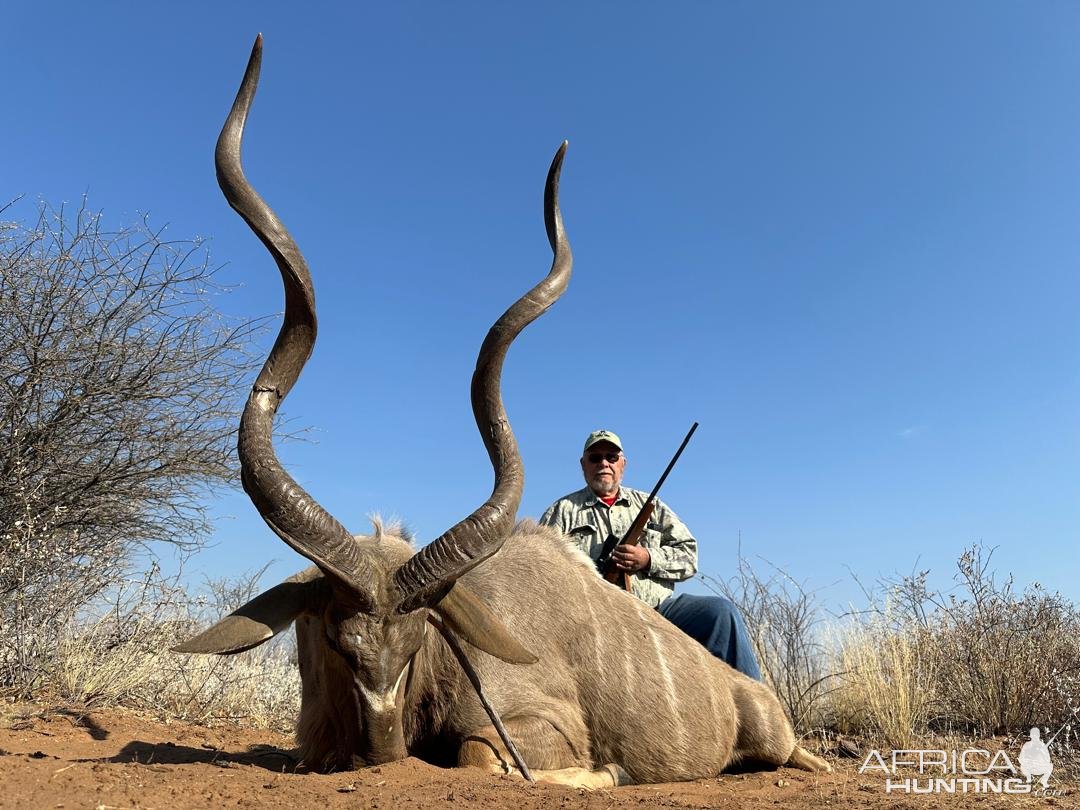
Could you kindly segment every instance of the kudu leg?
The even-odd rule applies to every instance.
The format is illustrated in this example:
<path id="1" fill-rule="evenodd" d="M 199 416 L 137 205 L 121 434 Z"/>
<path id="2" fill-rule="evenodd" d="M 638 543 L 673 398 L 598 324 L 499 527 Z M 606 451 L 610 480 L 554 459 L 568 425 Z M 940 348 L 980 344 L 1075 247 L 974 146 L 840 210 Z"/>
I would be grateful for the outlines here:
<path id="1" fill-rule="evenodd" d="M 739 720 L 739 731 L 733 758 L 735 762 L 746 761 L 759 762 L 777 766 L 789 766 L 813 772 L 828 772 L 833 770 L 828 763 L 797 745 L 790 723 L 776 695 L 760 683 L 737 673 L 733 673 L 731 685 Z"/>
<path id="2" fill-rule="evenodd" d="M 812 772 L 832 772 L 832 767 L 825 760 L 809 752 L 800 746 L 796 746 L 786 764 L 788 766 Z"/>
<path id="3" fill-rule="evenodd" d="M 629 779 L 620 766 L 611 764 L 595 769 L 587 767 L 590 763 L 574 752 L 565 737 L 547 720 L 537 717 L 521 717 L 504 720 L 507 732 L 521 750 L 533 777 L 537 781 L 590 789 L 608 788 L 630 783 Z M 488 724 L 465 739 L 459 750 L 458 766 L 479 767 L 492 773 L 520 775 L 495 728 Z"/>

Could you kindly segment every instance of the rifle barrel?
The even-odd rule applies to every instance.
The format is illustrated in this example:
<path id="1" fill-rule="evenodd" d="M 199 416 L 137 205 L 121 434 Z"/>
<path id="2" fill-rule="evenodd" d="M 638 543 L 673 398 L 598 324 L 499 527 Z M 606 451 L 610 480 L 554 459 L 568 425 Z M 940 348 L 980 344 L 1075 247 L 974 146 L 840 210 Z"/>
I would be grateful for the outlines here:
<path id="1" fill-rule="evenodd" d="M 695 421 L 692 425 L 679 447 L 650 494 L 647 503 L 653 500 L 681 455 L 698 426 L 699 423 Z"/>

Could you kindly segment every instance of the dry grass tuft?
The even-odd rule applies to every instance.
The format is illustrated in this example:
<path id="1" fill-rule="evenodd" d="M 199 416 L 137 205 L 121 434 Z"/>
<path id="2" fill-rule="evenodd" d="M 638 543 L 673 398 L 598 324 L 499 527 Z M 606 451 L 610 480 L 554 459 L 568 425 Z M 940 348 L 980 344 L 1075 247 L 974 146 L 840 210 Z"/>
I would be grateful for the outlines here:
<path id="1" fill-rule="evenodd" d="M 895 748 L 910 748 L 920 736 L 924 736 L 933 719 L 937 701 L 935 664 L 925 656 L 924 638 L 913 628 L 891 622 L 886 617 L 876 617 L 871 620 L 836 630 L 838 637 L 833 647 L 836 656 L 834 666 L 839 672 L 839 685 L 829 696 L 829 708 L 835 731 L 846 735 L 871 736 Z"/>
<path id="2" fill-rule="evenodd" d="M 235 582 L 212 582 L 203 594 L 192 597 L 174 580 L 163 579 L 155 565 L 142 580 L 113 590 L 109 602 L 97 602 L 94 608 L 71 620 L 59 632 L 35 645 L 49 654 L 33 661 L 33 681 L 23 681 L 12 692 L 21 699 L 47 696 L 49 700 L 82 707 L 125 706 L 150 713 L 163 720 L 179 719 L 202 723 L 224 720 L 291 731 L 299 710 L 300 682 L 292 637 L 286 637 L 234 656 L 203 656 L 172 653 L 169 648 L 204 629 L 209 622 L 241 605 L 256 591 L 258 575 Z"/>

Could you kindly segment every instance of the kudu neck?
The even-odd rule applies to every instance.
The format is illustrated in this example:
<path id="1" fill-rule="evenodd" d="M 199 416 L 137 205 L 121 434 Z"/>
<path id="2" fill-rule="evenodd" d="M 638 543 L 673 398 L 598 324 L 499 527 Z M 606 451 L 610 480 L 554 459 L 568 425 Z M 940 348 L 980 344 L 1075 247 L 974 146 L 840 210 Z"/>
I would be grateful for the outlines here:
<path id="1" fill-rule="evenodd" d="M 452 708 L 461 698 L 459 692 L 467 681 L 460 675 L 458 663 L 435 627 L 427 623 L 420 647 L 413 658 L 411 672 L 405 695 L 403 718 L 406 743 L 411 749 L 416 740 L 429 738 L 444 731 Z"/>

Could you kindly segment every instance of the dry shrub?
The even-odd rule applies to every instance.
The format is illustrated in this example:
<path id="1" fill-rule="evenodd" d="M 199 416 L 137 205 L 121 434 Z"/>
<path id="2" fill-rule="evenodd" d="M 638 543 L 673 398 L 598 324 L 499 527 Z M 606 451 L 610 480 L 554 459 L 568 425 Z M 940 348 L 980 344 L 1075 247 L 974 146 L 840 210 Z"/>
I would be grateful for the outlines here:
<path id="1" fill-rule="evenodd" d="M 909 617 L 925 636 L 946 731 L 955 729 L 979 735 L 1001 735 L 1038 725 L 1059 728 L 1073 723 L 1080 698 L 1076 685 L 1080 670 L 1080 617 L 1069 601 L 1034 584 L 1018 594 L 1011 575 L 999 584 L 989 566 L 993 551 L 975 545 L 964 552 L 957 562 L 957 592 L 946 595 L 926 589 L 925 576 L 900 582 L 899 591 L 908 597 Z"/>
<path id="2" fill-rule="evenodd" d="M 945 592 L 930 587 L 928 570 L 880 583 L 876 593 L 867 592 L 870 608 L 825 624 L 816 596 L 777 567 L 769 577 L 760 576 L 740 555 L 738 576 L 725 583 L 703 575 L 709 588 L 733 601 L 741 609 L 768 684 L 774 688 L 800 733 L 819 728 L 846 735 L 871 738 L 901 749 L 933 735 L 976 737 L 1014 735 L 1022 741 L 1032 726 L 1041 726 L 1047 739 L 1054 735 L 1061 756 L 1080 742 L 1080 616 L 1070 601 L 1035 584 L 1018 593 L 1011 576 L 999 582 L 990 567 L 992 551 L 975 544 L 959 556 L 954 588 Z"/>
<path id="3" fill-rule="evenodd" d="M 146 218 L 134 225 L 111 231 L 85 204 L 75 212 L 41 206 L 32 225 L 0 221 L 0 687 L 29 698 L 49 677 L 52 656 L 75 615 L 120 582 L 134 557 L 156 542 L 196 549 L 209 534 L 208 493 L 236 482 L 234 443 L 243 382 L 259 363 L 250 352 L 258 323 L 229 321 L 214 308 L 215 296 L 226 291 L 215 279 L 216 270 L 199 241 L 170 240 Z"/>
<path id="4" fill-rule="evenodd" d="M 762 577 L 740 553 L 737 575 L 728 581 L 721 581 L 707 575 L 698 575 L 706 587 L 734 603 L 742 613 L 765 681 L 777 693 L 796 731 L 804 734 L 820 728 L 825 724 L 824 708 L 833 675 L 828 669 L 830 661 L 818 632 L 822 617 L 816 595 L 778 568 L 772 565 L 773 573 L 768 578 Z"/>
<path id="5" fill-rule="evenodd" d="M 1077 742 L 1076 726 L 1080 709 L 1080 618 L 1072 604 L 1059 594 L 1047 592 L 1036 583 L 1018 593 L 1012 575 L 999 582 L 990 566 L 993 551 L 976 544 L 964 550 L 958 559 L 953 588 L 947 593 L 929 586 L 929 570 L 879 583 L 885 595 L 885 607 L 872 607 L 838 631 L 837 658 L 831 668 L 843 674 L 840 688 L 829 697 L 836 727 L 841 732 L 872 736 L 900 748 L 914 745 L 921 738 L 933 735 L 974 737 L 1013 736 L 1022 743 L 1031 727 L 1040 725 L 1047 740 L 1054 737 L 1059 755 L 1066 755 Z"/>
<path id="6" fill-rule="evenodd" d="M 276 640 L 253 650 L 232 656 L 196 656 L 173 653 L 168 648 L 202 630 L 212 618 L 235 609 L 255 592 L 258 576 L 209 584 L 205 593 L 193 598 L 173 580 L 164 580 L 154 565 L 142 581 L 114 590 L 110 603 L 89 616 L 72 622 L 56 647 L 46 674 L 43 692 L 60 701 L 91 707 L 122 705 L 152 713 L 162 719 L 180 719 L 203 723 L 218 720 L 241 721 L 255 726 L 292 729 L 299 707 L 300 681 L 291 637 Z"/>
<path id="7" fill-rule="evenodd" d="M 224 613 L 240 603 L 227 599 L 254 582 L 219 585 L 197 602 L 151 564 L 138 583 L 126 578 L 146 549 L 163 543 L 189 550 L 198 548 L 211 531 L 207 508 L 212 490 L 236 483 L 235 438 L 244 381 L 259 364 L 251 350 L 259 323 L 231 321 L 214 308 L 215 298 L 225 291 L 200 241 L 172 240 L 147 219 L 114 231 L 84 204 L 76 211 L 41 206 L 32 225 L 0 221 L 0 507 L 0 689 L 25 700 L 44 697 L 92 705 L 122 704 L 189 719 L 244 716 L 266 724 L 290 724 L 298 698 L 296 669 L 287 646 L 273 644 L 226 660 L 169 654 L 168 647 L 197 631 L 207 604 Z"/>

